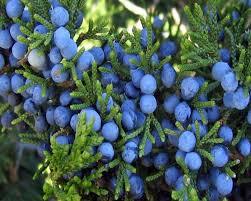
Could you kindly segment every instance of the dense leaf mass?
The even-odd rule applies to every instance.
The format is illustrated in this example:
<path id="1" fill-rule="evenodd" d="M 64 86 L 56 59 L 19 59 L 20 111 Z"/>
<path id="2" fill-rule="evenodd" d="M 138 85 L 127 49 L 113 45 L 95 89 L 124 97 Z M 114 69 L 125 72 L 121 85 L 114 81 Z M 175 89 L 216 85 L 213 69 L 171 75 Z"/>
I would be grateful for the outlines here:
<path id="1" fill-rule="evenodd" d="M 251 121 L 250 99 L 251 79 L 251 56 L 250 1 L 233 1 L 233 5 L 211 0 L 206 3 L 192 3 L 184 7 L 184 13 L 188 22 L 186 27 L 188 31 L 182 36 L 181 29 L 184 25 L 182 21 L 178 23 L 167 12 L 167 17 L 158 16 L 155 12 L 140 18 L 138 23 L 131 29 L 118 30 L 103 20 L 94 21 L 84 19 L 85 0 L 31 0 L 9 0 L 1 3 L 0 24 L 0 108 L 2 133 L 6 133 L 18 128 L 18 135 L 22 142 L 35 145 L 43 155 L 43 159 L 34 178 L 42 175 L 46 178 L 43 186 L 44 200 L 55 199 L 61 201 L 102 200 L 168 200 L 166 199 L 195 201 L 204 200 L 215 201 L 232 196 L 242 182 L 250 182 L 251 143 L 249 134 Z M 168 35 L 165 28 L 169 27 Z M 86 45 L 89 41 L 93 46 Z M 0 175 L 6 181 L 5 175 Z"/>

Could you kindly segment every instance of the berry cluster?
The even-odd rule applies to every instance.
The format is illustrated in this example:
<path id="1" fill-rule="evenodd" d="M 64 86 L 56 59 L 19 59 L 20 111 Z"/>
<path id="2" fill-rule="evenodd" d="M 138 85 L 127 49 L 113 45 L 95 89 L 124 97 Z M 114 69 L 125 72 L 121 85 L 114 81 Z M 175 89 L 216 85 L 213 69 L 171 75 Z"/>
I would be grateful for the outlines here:
<path id="1" fill-rule="evenodd" d="M 159 201 L 166 192 L 166 187 L 173 189 L 173 196 L 177 199 L 190 200 L 194 195 L 212 200 L 219 200 L 223 197 L 231 195 L 235 183 L 236 174 L 231 169 L 250 156 L 251 146 L 249 138 L 239 134 L 234 123 L 229 120 L 230 111 L 243 110 L 248 107 L 250 100 L 249 92 L 240 80 L 231 65 L 231 58 L 235 56 L 226 47 L 220 50 L 220 61 L 214 62 L 211 72 L 212 80 L 197 74 L 183 75 L 174 64 L 175 58 L 179 56 L 177 43 L 172 39 L 167 39 L 158 34 L 163 30 L 164 21 L 155 16 L 151 25 L 151 19 L 141 19 L 142 29 L 133 29 L 132 33 L 125 32 L 114 36 L 107 35 L 101 47 L 96 46 L 88 50 L 80 48 L 79 39 L 73 40 L 83 21 L 83 14 L 80 10 L 70 11 L 67 6 L 54 0 L 49 2 L 48 20 L 32 11 L 19 0 L 9 0 L 6 4 L 6 11 L 9 21 L 0 32 L 0 65 L 1 125 L 4 129 L 13 129 L 14 124 L 25 139 L 38 144 L 40 150 L 45 151 L 46 167 L 60 167 L 50 169 L 54 185 L 65 185 L 65 189 L 78 185 L 84 187 L 80 195 L 92 193 L 107 195 L 98 188 L 104 188 L 114 194 L 116 199 L 129 196 L 133 199 L 145 199 L 149 191 L 158 192 L 155 199 Z M 238 20 L 240 15 L 237 11 L 232 13 L 233 20 Z M 73 164 L 62 164 L 66 161 L 53 162 L 53 159 L 71 161 Z M 213 91 L 217 89 L 222 96 L 215 98 Z M 251 125 L 251 110 L 247 116 L 247 122 Z M 157 185 L 150 185 L 157 180 Z M 102 39 L 95 35 L 94 39 Z M 52 158 L 56 153 L 60 155 Z"/>

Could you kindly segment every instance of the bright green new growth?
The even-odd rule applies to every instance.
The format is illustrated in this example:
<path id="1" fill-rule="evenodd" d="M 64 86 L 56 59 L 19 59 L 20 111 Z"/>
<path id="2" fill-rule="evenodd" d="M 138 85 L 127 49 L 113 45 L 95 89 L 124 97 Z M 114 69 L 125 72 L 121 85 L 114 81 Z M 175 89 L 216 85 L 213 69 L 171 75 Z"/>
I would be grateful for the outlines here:
<path id="1" fill-rule="evenodd" d="M 86 124 L 85 113 L 81 113 L 78 117 L 79 119 L 77 124 L 77 128 L 73 144 L 65 145 L 61 145 L 57 143 L 55 133 L 50 139 L 52 152 L 44 152 L 45 156 L 44 162 L 38 171 L 47 175 L 47 182 L 44 186 L 45 194 L 45 199 L 48 199 L 52 197 L 56 197 L 60 200 L 70 200 L 74 198 L 74 200 L 81 200 L 81 196 L 85 194 L 87 195 L 91 192 L 101 195 L 107 192 L 96 185 L 96 181 L 102 176 L 102 172 L 107 170 L 107 168 L 99 166 L 96 170 L 92 168 L 93 173 L 88 173 L 88 168 L 90 168 L 92 163 L 98 162 L 101 158 L 100 152 L 96 154 L 92 151 L 93 147 L 99 145 L 103 140 L 103 138 L 99 136 L 99 134 L 93 131 L 93 122 L 89 124 Z M 87 169 L 87 174 L 81 179 L 73 175 L 81 170 Z M 63 176 L 69 178 L 67 182 L 63 180 Z"/>

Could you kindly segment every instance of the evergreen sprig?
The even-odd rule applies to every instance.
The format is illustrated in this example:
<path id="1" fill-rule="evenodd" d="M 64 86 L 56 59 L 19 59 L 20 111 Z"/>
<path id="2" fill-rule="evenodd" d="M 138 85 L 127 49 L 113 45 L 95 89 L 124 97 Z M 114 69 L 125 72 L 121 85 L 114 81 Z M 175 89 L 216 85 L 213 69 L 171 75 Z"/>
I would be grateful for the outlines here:
<path id="1" fill-rule="evenodd" d="M 70 145 L 61 145 L 57 143 L 56 139 L 56 135 L 51 136 L 51 152 L 44 152 L 45 156 L 44 162 L 40 172 L 44 174 L 48 174 L 47 178 L 51 180 L 52 184 L 50 188 L 46 182 L 44 187 L 45 193 L 45 197 L 48 198 L 53 195 L 54 196 L 61 200 L 69 200 L 70 197 L 78 199 L 84 194 L 88 194 L 91 192 L 95 193 L 99 195 L 103 194 L 105 191 L 97 187 L 95 181 L 102 176 L 102 172 L 108 169 L 100 167 L 102 169 L 93 169 L 94 172 L 90 174 L 84 174 L 84 178 L 80 178 L 73 175 L 78 171 L 86 170 L 90 167 L 92 163 L 98 162 L 101 158 L 100 152 L 95 154 L 91 151 L 93 147 L 98 145 L 104 140 L 97 133 L 92 130 L 94 122 L 86 124 L 86 120 L 85 113 L 81 113 L 78 118 L 77 128 L 74 142 Z M 69 178 L 68 182 L 61 180 L 69 174 L 74 176 Z M 68 198 L 64 197 L 64 196 L 68 195 Z"/>

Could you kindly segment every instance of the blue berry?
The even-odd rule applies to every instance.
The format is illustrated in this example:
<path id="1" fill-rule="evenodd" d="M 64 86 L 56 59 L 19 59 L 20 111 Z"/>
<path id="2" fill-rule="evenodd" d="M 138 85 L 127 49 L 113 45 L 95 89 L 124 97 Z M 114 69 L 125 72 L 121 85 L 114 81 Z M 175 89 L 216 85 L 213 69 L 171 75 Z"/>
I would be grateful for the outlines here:
<path id="1" fill-rule="evenodd" d="M 209 169 L 210 183 L 213 183 L 211 184 L 216 185 L 216 181 L 217 177 L 221 174 L 221 172 L 219 168 L 214 167 Z"/>
<path id="2" fill-rule="evenodd" d="M 78 15 L 76 21 L 76 27 L 80 27 L 82 24 L 84 16 L 82 12 L 80 11 L 78 11 Z"/>
<path id="3" fill-rule="evenodd" d="M 48 97 L 48 90 L 47 90 L 45 95 L 43 97 L 42 91 L 42 87 L 38 85 L 39 86 L 34 87 L 32 99 L 35 104 L 37 105 L 41 105 L 47 101 Z"/>
<path id="4" fill-rule="evenodd" d="M 197 76 L 193 78 L 197 81 L 197 82 L 199 85 L 199 87 L 202 87 L 204 85 L 205 81 L 205 79 L 201 76 Z"/>
<path id="5" fill-rule="evenodd" d="M 114 50 L 116 54 L 119 61 L 122 62 L 123 60 L 124 54 L 125 54 L 122 46 L 118 42 L 114 41 L 113 44 Z M 110 60 L 111 46 L 110 48 L 109 44 L 106 44 L 103 49 L 104 49 L 104 52 L 106 60 Z"/>
<path id="6" fill-rule="evenodd" d="M 186 152 L 190 152 L 195 148 L 196 142 L 196 138 L 194 134 L 195 133 L 193 133 L 189 131 L 186 131 L 182 133 L 179 137 L 178 145 L 179 149 Z"/>
<path id="7" fill-rule="evenodd" d="M 228 151 L 226 147 L 222 145 L 215 145 L 211 150 L 211 154 L 213 158 L 213 165 L 216 167 L 222 167 L 227 163 L 229 159 L 229 155 Z"/>
<path id="8" fill-rule="evenodd" d="M 148 31 L 147 28 L 143 28 L 141 32 L 140 42 L 143 47 L 146 48 L 148 45 L 148 34 L 150 34 Z M 151 33 L 152 34 L 151 38 L 152 36 L 152 44 L 154 42 L 155 38 L 155 36 L 153 32 Z M 150 43 L 149 45 L 151 45 Z"/>
<path id="9" fill-rule="evenodd" d="M 113 92 L 119 94 L 117 95 L 121 95 L 125 92 L 125 88 L 126 82 L 125 81 L 119 80 L 117 84 L 115 86 L 113 90 Z M 118 79 L 117 75 L 116 76 Z"/>
<path id="10" fill-rule="evenodd" d="M 18 63 L 18 59 L 14 57 L 15 56 L 11 53 L 9 57 L 9 63 L 10 67 L 18 67 L 21 65 Z"/>
<path id="11" fill-rule="evenodd" d="M 110 97 L 112 96 L 108 97 L 108 101 L 106 107 L 106 111 L 109 112 L 110 112 L 114 104 L 112 97 Z M 97 101 L 96 106 L 99 111 L 101 110 L 101 107 L 99 101 Z M 103 93 L 102 96 L 102 100 L 105 102 L 107 94 L 105 93 Z"/>
<path id="12" fill-rule="evenodd" d="M 142 97 L 141 95 L 140 102 L 140 108 L 142 112 L 146 114 L 150 114 L 154 112 L 156 110 L 157 106 L 157 102 L 154 96 L 152 95 L 143 95 Z"/>
<path id="13" fill-rule="evenodd" d="M 57 135 L 55 139 L 57 144 L 62 145 L 66 145 L 74 143 L 73 142 L 73 138 L 70 136 L 64 135 L 62 134 L 58 136 Z"/>
<path id="14" fill-rule="evenodd" d="M 160 170 L 162 169 L 168 164 L 169 160 L 168 154 L 166 153 L 160 152 L 162 153 L 158 153 L 154 158 L 154 166 L 155 168 Z"/>
<path id="15" fill-rule="evenodd" d="M 115 73 L 111 72 L 102 72 L 101 75 L 101 82 L 104 87 L 105 87 L 110 84 L 114 84 L 112 85 L 115 86 L 119 83 L 119 78 Z M 108 70 L 112 70 L 112 67 L 110 63 L 106 63 L 102 66 Z"/>
<path id="16" fill-rule="evenodd" d="M 38 111 L 36 104 L 33 102 L 32 98 L 29 98 L 25 100 L 23 107 L 26 112 L 33 114 L 37 113 Z"/>
<path id="17" fill-rule="evenodd" d="M 46 69 L 47 67 L 47 60 L 45 55 L 43 51 L 38 49 L 34 49 L 32 50 L 31 50 L 28 56 L 28 61 L 32 67 L 34 67 L 35 70 L 37 70 L 41 71 Z"/>
<path id="18" fill-rule="evenodd" d="M 55 8 L 54 8 L 51 13 L 51 21 L 54 25 L 58 27 L 63 26 L 64 26 L 68 23 L 69 19 L 69 14 L 67 10 L 64 8 L 59 6 Z"/>
<path id="19" fill-rule="evenodd" d="M 169 120 L 165 119 L 163 119 L 161 123 L 161 125 L 163 128 L 164 129 L 169 129 L 174 130 L 174 126 L 173 125 Z M 178 146 L 178 136 L 170 134 L 168 134 L 168 139 L 169 143 L 173 145 L 174 146 Z"/>
<path id="20" fill-rule="evenodd" d="M 189 152 L 191 153 L 187 153 L 185 157 L 185 163 L 190 170 L 199 170 L 202 164 L 202 162 L 201 158 L 199 154 L 195 152 Z"/>
<path id="21" fill-rule="evenodd" d="M 62 6 L 60 2 L 57 0 L 49 0 L 49 1 L 53 8 L 55 8 L 61 6 Z"/>
<path id="22" fill-rule="evenodd" d="M 59 128 L 64 128 L 70 123 L 71 117 L 71 112 L 69 108 L 61 106 L 57 106 L 59 107 L 55 108 L 54 115 L 54 120 L 57 126 L 61 127 Z"/>
<path id="23" fill-rule="evenodd" d="M 174 129 L 174 126 L 171 121 L 167 119 L 163 119 L 161 123 L 161 125 L 163 128 L 163 129 L 167 128 L 170 129 Z"/>
<path id="24" fill-rule="evenodd" d="M 130 188 L 130 193 L 133 199 L 139 199 L 143 197 L 144 193 L 144 184 L 142 179 L 138 175 L 134 174 L 129 178 Z"/>
<path id="25" fill-rule="evenodd" d="M 49 56 L 50 60 L 53 64 L 57 64 L 61 62 L 62 58 L 62 56 L 60 52 L 60 49 L 57 47 L 53 47 L 50 51 Z"/>
<path id="26" fill-rule="evenodd" d="M 11 128 L 12 124 L 11 123 L 15 118 L 15 114 L 12 112 L 8 110 L 9 111 L 4 112 L 1 117 L 1 125 L 5 128 Z"/>
<path id="27" fill-rule="evenodd" d="M 102 136 L 106 139 L 105 140 L 112 142 L 116 141 L 119 135 L 119 128 L 115 122 L 111 121 L 112 122 L 105 123 L 102 128 L 101 132 Z"/>
<path id="28" fill-rule="evenodd" d="M 206 121 L 207 123 L 208 119 L 207 113 L 205 109 L 201 109 L 201 114 L 198 110 L 194 109 L 192 113 L 192 116 L 191 117 L 193 122 L 198 121 L 202 121 L 203 119 L 203 117 Z"/>
<path id="29" fill-rule="evenodd" d="M 209 123 L 210 122 L 214 122 L 218 120 L 220 116 L 220 114 L 219 107 L 217 106 L 213 106 L 215 107 L 211 107 L 207 109 L 207 114 Z"/>
<path id="30" fill-rule="evenodd" d="M 89 51 L 85 51 L 79 58 L 76 66 L 77 66 L 78 69 L 82 72 L 83 72 L 89 69 L 95 61 L 94 57 Z"/>
<path id="31" fill-rule="evenodd" d="M 127 97 L 132 98 L 137 98 L 139 96 L 140 92 L 136 87 L 135 88 L 132 82 L 128 82 L 127 84 L 126 82 L 125 89 L 125 93 Z"/>
<path id="32" fill-rule="evenodd" d="M 70 60 L 77 54 L 77 46 L 76 42 L 72 39 L 70 39 L 68 40 L 68 44 L 65 48 L 61 49 L 60 50 L 61 55 L 65 58 L 65 59 Z"/>
<path id="33" fill-rule="evenodd" d="M 148 139 L 147 139 L 145 144 L 144 151 L 144 156 L 149 155 L 151 153 L 152 149 L 152 144 L 150 140 Z"/>
<path id="34" fill-rule="evenodd" d="M 224 75 L 225 75 L 229 72 L 231 72 L 231 69 L 229 65 L 227 64 L 229 63 L 222 62 L 218 62 L 215 64 L 214 65 L 212 69 L 212 75 L 215 80 L 220 81 L 223 79 Z"/>
<path id="35" fill-rule="evenodd" d="M 165 64 L 163 67 L 161 74 L 161 79 L 164 86 L 168 88 L 172 87 L 174 85 L 176 78 L 176 73 L 173 67 L 169 64 Z"/>
<path id="36" fill-rule="evenodd" d="M 164 57 L 170 56 L 176 54 L 177 50 L 177 46 L 175 42 L 167 40 L 168 41 L 164 41 L 160 46 L 160 54 L 161 58 L 166 58 Z"/>
<path id="37" fill-rule="evenodd" d="M 21 103 L 22 98 L 21 97 L 19 94 L 11 93 L 9 93 L 8 96 L 8 103 L 13 107 L 17 106 L 20 102 Z"/>
<path id="38" fill-rule="evenodd" d="M 31 22 L 31 15 L 28 9 L 27 8 L 26 6 L 24 9 L 21 17 L 22 21 L 27 22 L 25 23 L 30 22 Z"/>
<path id="39" fill-rule="evenodd" d="M 104 52 L 102 48 L 98 47 L 94 47 L 88 51 L 93 55 L 94 59 L 97 64 L 97 65 L 101 65 L 103 63 L 105 55 L 104 56 Z"/>
<path id="40" fill-rule="evenodd" d="M 131 69 L 136 69 L 137 67 L 136 63 L 137 64 L 140 63 L 140 59 L 141 60 L 139 55 L 133 54 L 125 54 L 123 57 L 123 64 Z"/>
<path id="41" fill-rule="evenodd" d="M 186 102 L 182 102 L 180 103 L 179 103 L 175 109 L 175 116 L 176 120 L 182 122 L 180 123 L 184 123 L 190 118 L 191 114 L 191 109 L 187 103 Z"/>
<path id="42" fill-rule="evenodd" d="M 125 162 L 130 164 L 131 163 L 138 157 L 138 146 L 135 142 L 131 141 L 128 141 L 125 145 L 124 149 L 122 153 L 122 157 Z"/>
<path id="43" fill-rule="evenodd" d="M 18 74 L 14 74 L 11 79 L 11 87 L 13 92 L 18 93 L 18 89 L 23 86 L 25 85 L 25 80 L 23 76 Z"/>
<path id="44" fill-rule="evenodd" d="M 40 115 L 36 117 L 35 120 L 35 131 L 39 133 L 45 132 L 48 128 L 48 125 L 44 116 L 42 115 Z"/>
<path id="45" fill-rule="evenodd" d="M 154 136 L 155 141 L 154 146 L 160 148 L 158 147 L 162 147 L 166 144 L 165 143 L 161 141 L 159 134 L 156 130 L 153 130 L 152 133 L 153 138 Z"/>
<path id="46" fill-rule="evenodd" d="M 159 18 L 159 16 L 155 16 L 154 18 L 153 25 L 154 28 L 159 29 L 163 26 L 164 22 L 164 21 Z"/>
<path id="47" fill-rule="evenodd" d="M 223 103 L 225 107 L 230 108 L 234 108 L 235 106 L 233 100 L 234 93 L 232 92 L 225 92 L 223 98 Z"/>
<path id="48" fill-rule="evenodd" d="M 233 21 L 237 21 L 240 17 L 240 14 L 237 10 L 233 10 L 232 13 L 232 19 Z"/>
<path id="49" fill-rule="evenodd" d="M 63 27 L 61 27 L 57 29 L 54 33 L 54 42 L 56 46 L 60 49 L 62 49 L 67 47 L 70 40 L 70 32 L 65 28 Z"/>
<path id="50" fill-rule="evenodd" d="M 159 58 L 157 53 L 154 53 L 151 57 L 151 65 L 153 66 L 157 66 L 159 63 Z"/>
<path id="51" fill-rule="evenodd" d="M 11 81 L 8 75 L 6 74 L 2 74 L 4 75 L 0 75 L 0 87 L 1 85 L 0 89 L 0 93 L 1 95 L 6 94 L 11 90 Z"/>
<path id="52" fill-rule="evenodd" d="M 170 144 L 177 147 L 178 145 L 178 136 L 170 134 L 168 136 L 168 140 Z"/>
<path id="53" fill-rule="evenodd" d="M 26 92 L 28 95 L 32 95 L 35 87 L 33 84 L 32 86 L 27 89 L 26 88 Z M 27 84 L 32 83 L 32 81 L 28 79 L 26 79 L 25 84 L 26 85 Z"/>
<path id="54" fill-rule="evenodd" d="M 166 184 L 167 184 L 174 187 L 176 182 L 177 182 L 178 178 L 182 175 L 180 170 L 176 167 L 174 166 L 170 166 L 172 167 L 167 168 L 165 172 L 165 180 Z"/>
<path id="55" fill-rule="evenodd" d="M 70 104 L 72 100 L 72 98 L 70 94 L 70 91 L 67 90 L 67 91 L 62 92 L 60 95 L 59 99 L 60 103 L 62 106 L 66 106 Z"/>
<path id="56" fill-rule="evenodd" d="M 218 134 L 220 138 L 222 138 L 224 141 L 224 143 L 231 143 L 231 142 L 233 138 L 233 133 L 232 129 L 228 126 L 225 125 L 221 127 Z"/>
<path id="57" fill-rule="evenodd" d="M 177 180 L 175 184 L 175 188 L 176 190 L 180 190 L 184 189 L 184 185 L 185 187 L 184 182 L 184 178 L 182 174 Z"/>
<path id="58" fill-rule="evenodd" d="M 220 199 L 220 195 L 218 191 L 216 191 L 218 190 L 214 188 L 210 188 L 208 193 L 209 201 L 219 201 Z"/>
<path id="59" fill-rule="evenodd" d="M 140 88 L 142 93 L 147 94 L 152 94 L 156 91 L 157 87 L 157 83 L 155 78 L 151 75 L 149 74 L 145 74 L 147 75 L 144 75 L 140 81 Z"/>
<path id="60" fill-rule="evenodd" d="M 243 155 L 245 157 L 249 156 L 251 152 L 251 147 L 250 140 L 246 138 L 242 138 L 238 144 L 238 149 L 242 156 Z"/>
<path id="61" fill-rule="evenodd" d="M 200 122 L 199 123 L 199 133 L 201 138 L 205 136 L 208 132 L 207 126 L 203 124 Z M 193 122 L 191 129 L 192 132 L 195 133 L 196 133 L 196 128 L 194 123 Z"/>
<path id="62" fill-rule="evenodd" d="M 9 30 L 5 29 L 7 30 L 0 30 L 0 48 L 7 49 L 8 49 L 13 45 L 13 41 L 11 36 Z"/>
<path id="63" fill-rule="evenodd" d="M 140 84 L 141 80 L 144 76 L 145 74 L 143 70 L 139 68 L 135 69 L 130 70 L 130 73 L 132 81 L 135 87 L 140 88 Z"/>
<path id="64" fill-rule="evenodd" d="M 124 112 L 130 110 L 135 111 L 136 109 L 136 105 L 134 101 L 130 99 L 128 99 L 124 101 L 121 106 L 121 111 Z"/>
<path id="65" fill-rule="evenodd" d="M 41 24 L 37 25 L 34 29 L 34 31 L 35 33 L 44 34 L 48 33 L 48 30 L 44 25 Z"/>
<path id="66" fill-rule="evenodd" d="M 178 149 L 175 155 L 175 158 L 176 160 L 180 158 L 180 159 L 185 160 L 186 152 L 179 150 Z"/>
<path id="67" fill-rule="evenodd" d="M 112 144 L 107 142 L 105 142 L 101 144 L 98 148 L 98 153 L 99 151 L 102 155 L 102 162 L 106 163 L 112 160 L 114 156 L 114 150 Z"/>
<path id="68" fill-rule="evenodd" d="M 81 111 L 81 113 L 85 113 L 86 117 L 86 123 L 90 124 L 93 120 L 94 122 L 93 127 L 94 131 L 99 131 L 101 127 L 101 118 L 100 116 L 95 110 L 91 109 L 85 109 Z"/>
<path id="69" fill-rule="evenodd" d="M 76 133 L 78 120 L 78 115 L 76 114 L 75 114 L 71 117 L 70 124 L 71 127 Z"/>
<path id="70" fill-rule="evenodd" d="M 233 103 L 236 109 L 241 110 L 245 109 L 248 105 L 250 100 L 250 96 L 248 92 L 246 93 L 245 93 L 243 88 L 241 87 L 240 87 L 234 92 L 233 99 Z"/>
<path id="71" fill-rule="evenodd" d="M 8 17 L 12 18 L 16 18 L 21 16 L 23 12 L 24 7 L 21 1 L 19 0 L 9 0 L 6 5 L 6 12 L 8 16 Z"/>
<path id="72" fill-rule="evenodd" d="M 51 71 L 51 78 L 52 78 L 54 82 L 58 83 L 62 83 L 68 80 L 69 76 L 69 75 L 68 71 L 66 71 L 62 72 L 63 65 L 61 64 L 57 64 L 54 66 L 53 67 Z"/>
<path id="73" fill-rule="evenodd" d="M 25 54 L 26 54 L 28 49 L 27 47 L 28 46 L 20 42 L 16 42 L 12 47 L 12 52 L 14 56 L 15 57 L 20 60 L 20 59 L 24 58 Z"/>
<path id="74" fill-rule="evenodd" d="M 123 127 L 127 130 L 131 130 L 135 128 L 136 127 L 137 117 L 134 111 L 132 110 L 127 110 L 123 112 L 122 115 L 122 123 Z"/>
<path id="75" fill-rule="evenodd" d="M 4 58 L 2 54 L 0 54 L 0 71 L 5 65 L 5 63 Z"/>
<path id="76" fill-rule="evenodd" d="M 219 54 L 222 61 L 228 63 L 230 62 L 231 57 L 229 49 L 225 48 L 221 48 L 223 49 L 220 49 Z"/>
<path id="77" fill-rule="evenodd" d="M 223 196 L 225 196 L 231 193 L 233 188 L 233 182 L 232 178 L 227 175 L 228 174 L 223 173 L 219 175 L 216 180 L 216 187 L 218 192 Z"/>
<path id="78" fill-rule="evenodd" d="M 196 94 L 199 90 L 199 85 L 197 81 L 193 77 L 190 77 L 183 79 L 181 83 L 181 92 L 183 99 L 187 100 L 191 100 Z"/>
<path id="79" fill-rule="evenodd" d="M 24 35 L 20 30 L 20 25 L 16 23 L 14 24 L 12 24 L 10 28 L 10 34 L 12 38 L 16 41 L 18 41 L 18 36 L 24 36 Z"/>
<path id="80" fill-rule="evenodd" d="M 163 106 L 165 111 L 170 114 L 173 114 L 175 110 L 175 109 L 180 102 L 180 98 L 175 94 L 168 96 L 165 98 Z"/>
<path id="81" fill-rule="evenodd" d="M 136 128 L 141 128 L 145 123 L 146 119 L 146 115 L 143 113 L 139 111 L 136 111 L 136 115 L 137 119 L 135 128 L 138 129 Z"/>
<path id="82" fill-rule="evenodd" d="M 221 85 L 223 89 L 227 92 L 233 92 L 237 89 L 238 85 L 238 80 L 237 82 L 236 75 L 232 72 L 227 72 L 229 73 L 225 74 L 221 81 Z"/>
<path id="83" fill-rule="evenodd" d="M 56 108 L 52 106 L 48 108 L 47 107 L 46 114 L 46 118 L 47 122 L 51 125 L 55 125 L 54 115 L 55 109 Z"/>

